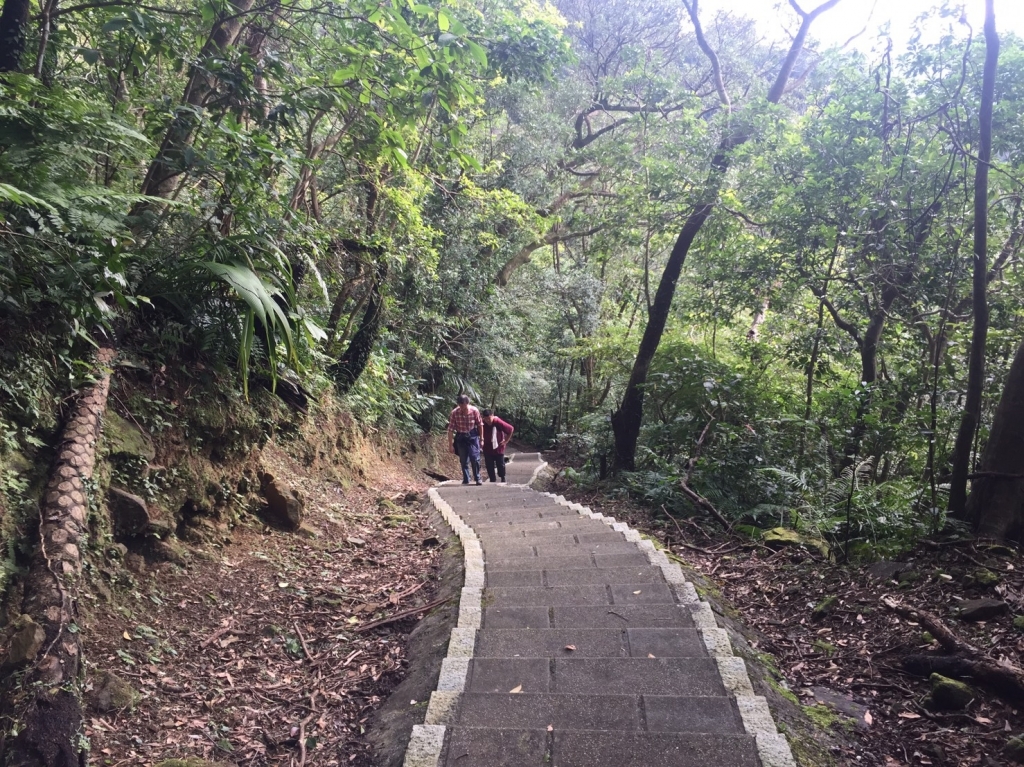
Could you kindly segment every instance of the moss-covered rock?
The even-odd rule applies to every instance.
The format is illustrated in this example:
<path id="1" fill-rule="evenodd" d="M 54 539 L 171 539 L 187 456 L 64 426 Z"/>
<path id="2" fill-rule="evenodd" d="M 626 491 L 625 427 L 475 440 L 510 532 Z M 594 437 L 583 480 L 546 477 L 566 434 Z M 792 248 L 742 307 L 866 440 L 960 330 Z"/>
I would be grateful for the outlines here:
<path id="1" fill-rule="evenodd" d="M 1024 616 L 1016 616 L 1013 620 L 1013 627 L 1019 631 L 1024 631 Z"/>
<path id="2" fill-rule="evenodd" d="M 814 549 L 827 556 L 828 552 L 828 546 L 824 541 L 804 535 L 788 528 L 779 527 L 764 531 L 762 538 L 763 543 L 770 548 L 777 550 L 788 547 L 802 547 Z"/>
<path id="3" fill-rule="evenodd" d="M 1001 580 L 998 574 L 986 568 L 978 568 L 965 576 L 964 581 L 965 587 L 989 587 L 997 585 Z"/>
<path id="4" fill-rule="evenodd" d="M 838 597 L 833 595 L 825 598 L 816 605 L 812 612 L 812 619 L 816 621 L 821 620 L 828 616 L 839 604 Z"/>
<path id="5" fill-rule="evenodd" d="M 1002 751 L 1004 756 L 1012 762 L 1020 764 L 1024 764 L 1024 737 L 1016 736 L 1009 739 L 1004 746 Z"/>
<path id="6" fill-rule="evenodd" d="M 103 448 L 108 455 L 119 455 L 140 458 L 148 462 L 154 461 L 155 455 L 155 449 L 152 441 L 148 435 L 136 425 L 123 418 L 111 409 L 104 414 L 103 425 Z"/>
<path id="7" fill-rule="evenodd" d="M 932 688 L 931 693 L 925 701 L 926 707 L 937 710 L 954 711 L 963 710 L 976 696 L 975 691 L 967 684 L 949 678 L 933 672 L 930 678 Z"/>
<path id="8" fill-rule="evenodd" d="M 404 514 L 392 513 L 394 514 L 389 514 L 384 517 L 384 524 L 388 527 L 398 527 L 404 524 L 412 523 L 415 518 L 409 514 Z"/>
<path id="9" fill-rule="evenodd" d="M 17 668 L 33 661 L 41 650 L 46 638 L 45 630 L 28 615 L 21 615 L 14 621 L 13 628 L 14 629 L 7 656 L 4 660 L 4 666 Z"/>
<path id="10" fill-rule="evenodd" d="M 87 693 L 87 701 L 92 708 L 99 712 L 110 712 L 126 710 L 132 711 L 140 698 L 139 693 L 120 677 L 110 671 L 100 671 L 93 680 L 92 690 Z"/>

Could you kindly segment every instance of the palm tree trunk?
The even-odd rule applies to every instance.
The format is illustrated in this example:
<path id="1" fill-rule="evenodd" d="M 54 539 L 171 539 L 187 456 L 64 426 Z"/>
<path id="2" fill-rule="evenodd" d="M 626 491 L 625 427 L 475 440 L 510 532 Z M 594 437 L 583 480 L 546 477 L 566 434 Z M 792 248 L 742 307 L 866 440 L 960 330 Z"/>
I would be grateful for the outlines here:
<path id="1" fill-rule="evenodd" d="M 14 720 L 21 723 L 20 731 L 1 757 L 6 767 L 70 767 L 86 762 L 81 740 L 82 712 L 77 692 L 81 667 L 81 644 L 77 626 L 77 598 L 82 568 L 82 551 L 88 531 L 88 493 L 96 461 L 96 451 L 107 403 L 114 352 L 113 346 L 102 346 L 96 356 L 96 382 L 82 390 L 64 427 L 56 458 L 40 506 L 39 545 L 33 556 L 25 582 L 22 612 L 32 620 L 22 630 L 35 651 L 24 675 L 12 675 L 3 694 Z"/>

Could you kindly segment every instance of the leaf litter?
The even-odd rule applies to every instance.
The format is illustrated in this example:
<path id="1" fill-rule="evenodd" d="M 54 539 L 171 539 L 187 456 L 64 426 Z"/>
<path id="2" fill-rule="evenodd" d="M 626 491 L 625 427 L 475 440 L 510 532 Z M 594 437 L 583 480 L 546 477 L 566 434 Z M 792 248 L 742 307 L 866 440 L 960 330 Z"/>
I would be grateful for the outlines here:
<path id="1" fill-rule="evenodd" d="M 384 466 L 373 480 L 377 485 L 345 489 L 329 479 L 305 476 L 297 463 L 281 455 L 287 470 L 274 473 L 292 478 L 306 496 L 306 521 L 323 534 L 311 537 L 276 531 L 250 515 L 217 544 L 196 547 L 187 569 L 161 563 L 124 577 L 130 581 L 111 601 L 92 605 L 87 626 L 87 688 L 98 671 L 114 671 L 141 693 L 135 709 L 87 715 L 85 736 L 90 740 L 95 763 L 106 765 L 152 764 L 167 758 L 195 757 L 247 765 L 307 765 L 371 767 L 375 759 L 363 737 L 369 718 L 406 673 L 406 637 L 434 601 L 434 585 L 441 547 L 421 544 L 434 536 L 419 508 L 430 482 L 411 469 Z M 405 503 L 397 516 L 378 503 L 382 497 Z M 358 536 L 360 547 L 344 543 Z"/>

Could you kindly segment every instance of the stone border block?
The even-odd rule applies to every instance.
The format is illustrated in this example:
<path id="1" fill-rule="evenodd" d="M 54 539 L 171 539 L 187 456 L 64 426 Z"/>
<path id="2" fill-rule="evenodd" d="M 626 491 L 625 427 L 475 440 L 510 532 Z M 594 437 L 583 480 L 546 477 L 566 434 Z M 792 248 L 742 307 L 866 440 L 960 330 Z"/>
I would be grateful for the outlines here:
<path id="1" fill-rule="evenodd" d="M 680 567 L 672 561 L 660 566 L 661 571 L 667 582 L 674 585 L 679 584 L 684 584 L 688 582 Z"/>
<path id="2" fill-rule="evenodd" d="M 403 763 L 404 767 L 438 767 L 445 738 L 446 727 L 438 725 L 414 725 L 411 737 L 407 747 L 405 759 Z"/>
<path id="3" fill-rule="evenodd" d="M 746 732 L 755 736 L 763 733 L 776 734 L 777 728 L 765 698 L 756 696 L 737 696 L 736 701 Z"/>
<path id="4" fill-rule="evenodd" d="M 679 584 L 673 584 L 673 588 L 680 603 L 686 605 L 696 605 L 700 603 L 700 599 L 695 587 L 691 582 L 687 581 L 685 583 Z"/>
<path id="5" fill-rule="evenodd" d="M 705 645 L 710 655 L 714 657 L 732 657 L 732 649 L 728 634 L 724 629 L 718 628 L 701 629 L 701 634 Z"/>
<path id="6" fill-rule="evenodd" d="M 797 767 L 793 756 L 788 742 L 784 735 L 767 733 L 758 733 L 755 738 L 756 744 L 762 767 Z"/>
<path id="7" fill-rule="evenodd" d="M 443 660 L 436 691 L 443 692 L 447 691 L 454 692 L 460 692 L 464 691 L 467 677 L 470 658 L 459 658 L 447 657 Z"/>
<path id="8" fill-rule="evenodd" d="M 710 606 L 707 602 L 701 601 L 692 608 L 692 617 L 697 628 L 704 629 L 718 628 L 717 622 Z"/>
<path id="9" fill-rule="evenodd" d="M 482 607 L 478 605 L 461 605 L 459 611 L 457 628 L 468 628 L 479 629 L 482 625 Z"/>
<path id="10" fill-rule="evenodd" d="M 461 698 L 461 694 L 456 692 L 443 692 L 433 691 L 431 695 L 425 718 L 425 725 L 446 725 L 454 722 L 454 716 Z"/>
<path id="11" fill-rule="evenodd" d="M 725 657 L 719 656 L 715 658 L 723 683 L 728 691 L 735 696 L 753 696 L 753 691 L 743 658 L 731 656 Z"/>
<path id="12" fill-rule="evenodd" d="M 477 631 L 476 628 L 464 627 L 457 627 L 452 629 L 451 636 L 448 647 L 448 658 L 472 658 L 474 655 Z"/>

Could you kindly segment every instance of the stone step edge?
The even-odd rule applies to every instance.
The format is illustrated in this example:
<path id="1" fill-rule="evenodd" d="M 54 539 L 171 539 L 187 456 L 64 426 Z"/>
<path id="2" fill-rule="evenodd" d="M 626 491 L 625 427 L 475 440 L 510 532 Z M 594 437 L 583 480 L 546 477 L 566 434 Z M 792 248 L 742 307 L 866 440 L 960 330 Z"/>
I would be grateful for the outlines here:
<path id="1" fill-rule="evenodd" d="M 692 583 L 688 581 L 677 563 L 673 562 L 650 540 L 615 518 L 594 512 L 588 507 L 568 500 L 559 494 L 543 493 L 559 504 L 573 510 L 584 517 L 602 521 L 614 530 L 622 533 L 645 553 L 652 565 L 659 567 L 681 604 L 690 606 L 695 624 L 701 633 L 709 653 L 716 661 L 724 686 L 736 699 L 746 731 L 755 738 L 762 767 L 797 767 L 787 739 L 779 731 L 764 697 L 755 695 L 743 659 L 734 655 L 727 632 L 719 627 L 709 603 L 700 599 Z"/>
<path id="2" fill-rule="evenodd" d="M 414 725 L 404 758 L 404 767 L 439 767 L 444 746 L 447 727 L 456 709 L 460 693 L 464 690 L 469 660 L 474 656 L 476 633 L 482 623 L 482 593 L 485 582 L 483 551 L 478 536 L 440 495 L 435 487 L 427 492 L 432 504 L 463 544 L 465 578 L 461 596 L 457 623 L 451 632 L 447 656 L 443 661 L 436 691 L 432 693 L 423 725 Z M 500 487 L 513 488 L 529 487 L 548 463 L 540 460 L 526 485 L 504 484 Z M 461 485 L 461 480 L 448 480 L 440 485 Z"/>

